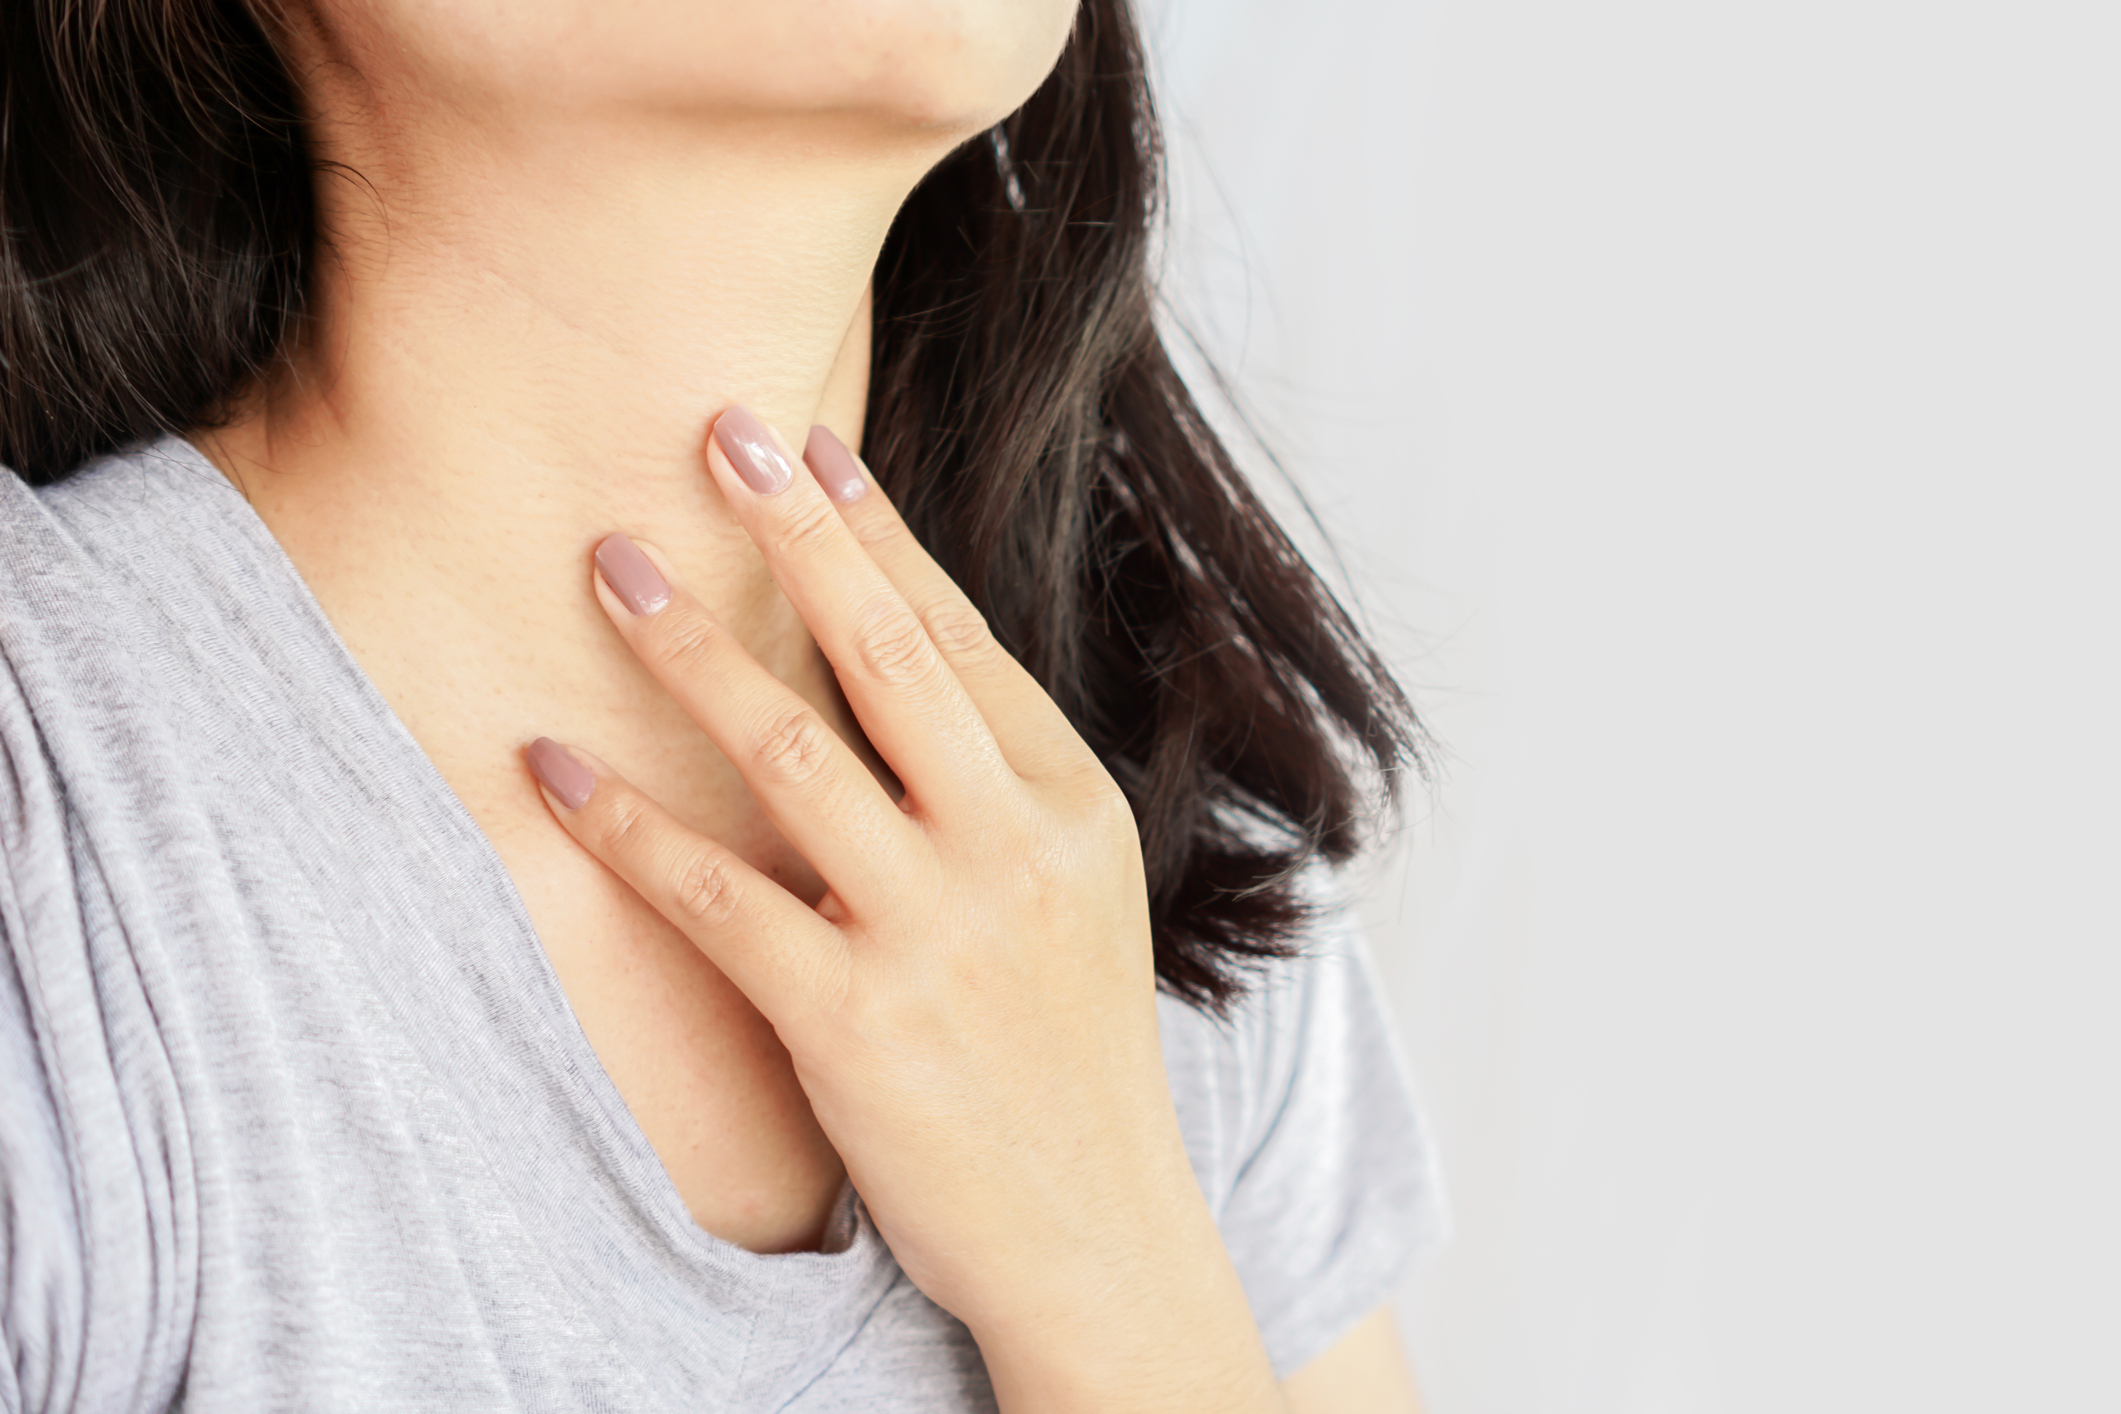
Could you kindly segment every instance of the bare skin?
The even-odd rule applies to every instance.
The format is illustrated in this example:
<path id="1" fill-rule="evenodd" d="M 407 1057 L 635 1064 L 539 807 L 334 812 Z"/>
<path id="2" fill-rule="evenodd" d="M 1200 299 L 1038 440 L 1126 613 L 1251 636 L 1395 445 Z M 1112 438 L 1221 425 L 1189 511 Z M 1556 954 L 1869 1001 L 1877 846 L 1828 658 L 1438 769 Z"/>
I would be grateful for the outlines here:
<path id="1" fill-rule="evenodd" d="M 1332 1349 L 1285 1381 L 1284 1389 L 1292 1414 L 1420 1414 L 1421 1406 L 1416 1387 L 1399 1344 L 1390 1309 L 1381 1307 L 1357 1326 Z"/>
<path id="2" fill-rule="evenodd" d="M 916 821 L 946 783 L 912 766 L 1038 727 L 1057 758 L 1073 735 L 1020 689 L 1002 707 L 927 723 L 942 749 L 878 722 L 919 708 L 845 698 L 828 654 L 860 585 L 906 598 L 947 594 L 903 548 L 873 557 L 847 534 L 831 562 L 792 570 L 773 520 L 817 493 L 807 475 L 779 498 L 754 497 L 702 441 L 710 417 L 740 402 L 786 433 L 824 422 L 857 447 L 867 367 L 866 282 L 893 212 L 930 164 L 1027 95 L 1066 36 L 1067 4 L 906 4 L 885 14 L 837 0 L 809 9 L 677 4 L 616 36 L 591 4 L 520 5 L 498 35 L 475 8 L 345 0 L 299 15 L 293 37 L 320 148 L 361 175 L 319 186 L 334 255 L 320 270 L 317 325 L 295 371 L 234 425 L 197 440 L 257 508 L 364 667 L 508 866 L 586 1034 L 701 1227 L 760 1252 L 811 1247 L 850 1167 L 910 1274 L 975 1329 L 1008 1409 L 1282 1407 L 1243 1301 L 1184 1161 L 1156 1056 L 1138 883 L 1123 867 L 1131 838 L 1087 772 L 1017 840 L 1032 856 L 1096 859 L 1039 912 L 1078 921 L 1073 944 L 1119 938 L 1077 1014 L 1107 1028 L 1057 1032 L 1040 1072 L 1101 1076 L 1080 1094 L 1046 1097 L 1081 1126 L 1013 1136 L 1047 1158 L 1040 1190 L 1103 1194 L 1101 1207 L 1014 1214 L 921 1167 L 944 1151 L 989 1166 L 1009 1149 L 988 1105 L 892 1111 L 941 1052 L 892 1061 L 816 1022 L 820 999 L 779 991 L 758 961 L 794 917 L 861 934 L 846 955 L 936 980 L 905 948 L 905 902 L 855 885 L 884 820 Z M 776 805 L 716 708 L 737 678 L 815 712 L 836 750 L 837 804 Z M 616 529 L 645 542 L 726 651 L 711 679 L 682 679 L 589 571 L 591 548 Z M 582 813 L 549 808 L 516 754 L 521 743 L 546 734 L 593 749 L 610 783 Z M 964 919 L 1022 919 L 1026 900 L 990 892 L 1031 860 L 943 852 L 921 898 L 959 889 Z M 711 848 L 757 910 L 703 924 L 673 900 L 672 862 Z M 593 824 L 633 783 L 657 804 L 659 854 L 625 858 Z M 972 1017 L 998 1001 L 947 992 L 890 994 L 923 1015 Z M 992 1036 L 946 1061 L 991 1086 L 1003 1072 Z M 978 799 L 1029 789 L 1004 751 Z M 922 636 L 943 698 L 962 667 Z M 888 519 L 880 494 L 847 509 Z M 672 35 L 706 24 L 712 44 Z M 1310 1408 L 1411 1408 L 1368 1401 Z"/>

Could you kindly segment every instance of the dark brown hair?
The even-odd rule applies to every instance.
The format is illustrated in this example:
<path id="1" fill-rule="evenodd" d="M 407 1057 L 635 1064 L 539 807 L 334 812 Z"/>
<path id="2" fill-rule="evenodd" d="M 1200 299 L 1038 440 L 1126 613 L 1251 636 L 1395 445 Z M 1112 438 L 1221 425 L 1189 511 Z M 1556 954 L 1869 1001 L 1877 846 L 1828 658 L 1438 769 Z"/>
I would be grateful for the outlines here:
<path id="1" fill-rule="evenodd" d="M 1085 0 L 1059 66 L 1021 110 L 938 165 L 904 205 L 878 262 L 866 458 L 907 519 L 1098 752 L 1134 805 L 1144 852 L 1159 980 L 1177 996 L 1218 1008 L 1240 991 L 1245 963 L 1286 953 L 1306 913 L 1293 876 L 1313 856 L 1346 862 L 1419 742 L 1412 711 L 1373 649 L 1254 496 L 1174 369 L 1156 328 L 1149 260 L 1162 154 L 1129 0 Z M 98 454 L 220 421 L 298 336 L 316 238 L 310 161 L 293 84 L 244 0 L 7 0 L 0 8 L 0 460 L 36 485 L 57 480 Z"/>

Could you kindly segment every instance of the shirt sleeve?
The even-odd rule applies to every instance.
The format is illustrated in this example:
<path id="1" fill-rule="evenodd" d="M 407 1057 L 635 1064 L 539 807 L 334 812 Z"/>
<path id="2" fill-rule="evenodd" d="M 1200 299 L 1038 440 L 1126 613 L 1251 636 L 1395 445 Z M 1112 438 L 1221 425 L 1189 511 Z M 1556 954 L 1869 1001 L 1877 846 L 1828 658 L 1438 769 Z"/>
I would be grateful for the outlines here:
<path id="1" fill-rule="evenodd" d="M 1443 1240 L 1447 1222 L 1440 1176 L 1361 932 L 1344 905 L 1327 900 L 1298 957 L 1266 969 L 1228 1023 L 1220 1044 L 1222 1076 L 1212 1145 L 1194 1147 L 1213 1151 L 1202 1179 L 1276 1371 L 1285 1378 L 1324 1353 L 1396 1289 L 1419 1253 Z"/>
<path id="2" fill-rule="evenodd" d="M 101 873 L 72 855 L 67 794 L 51 767 L 14 668 L 23 635 L 10 631 L 0 602 L 0 1347 L 0 1412 L 166 1408 L 176 1393 L 196 1282 L 194 1225 L 173 1199 L 172 1167 L 184 1162 L 171 1087 L 146 1088 L 129 1098 L 125 1079 L 152 1070 L 158 1040 L 144 1003 L 130 1026 L 113 1026 L 103 1003 L 126 989 L 128 960 Z M 99 935 L 115 945 L 98 955 Z"/>
<path id="3" fill-rule="evenodd" d="M 73 1190 L 57 1116 L 30 1025 L 21 980 L 5 950 L 0 952 L 0 1336 L 7 1358 L 0 1365 L 0 1410 L 7 1414 L 64 1405 L 58 1393 L 82 1354 L 78 1342 L 85 1294 Z M 0 945 L 8 942 L 10 920 L 0 911 Z"/>
<path id="4" fill-rule="evenodd" d="M 4 733 L 0 731 L 0 1339 L 7 1357 L 0 1364 L 0 1412 L 66 1408 L 82 1356 L 86 1287 L 74 1170 L 68 1161 L 65 1132 L 37 1022 L 33 989 L 25 972 L 27 928 L 15 874 L 35 850 L 23 827 L 25 811 Z M 12 726 L 14 700 L 0 696 L 0 727 Z M 0 669 L 0 694 L 13 687 Z"/>

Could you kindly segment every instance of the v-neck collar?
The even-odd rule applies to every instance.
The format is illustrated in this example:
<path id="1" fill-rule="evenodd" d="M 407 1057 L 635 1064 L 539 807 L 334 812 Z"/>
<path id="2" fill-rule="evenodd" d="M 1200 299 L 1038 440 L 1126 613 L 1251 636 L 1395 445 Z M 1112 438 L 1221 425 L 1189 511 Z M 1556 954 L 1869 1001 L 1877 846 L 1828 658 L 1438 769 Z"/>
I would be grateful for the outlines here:
<path id="1" fill-rule="evenodd" d="M 246 672 L 200 685 L 223 704 L 227 750 L 254 758 L 258 769 L 238 772 L 266 795 L 259 808 L 287 811 L 292 848 L 334 908 L 334 924 L 403 1028 L 403 1037 L 455 1104 L 448 1121 L 478 1145 L 543 1259 L 605 1336 L 674 1407 L 779 1408 L 825 1370 L 901 1274 L 852 1187 L 843 1190 L 827 1231 L 831 1252 L 759 1255 L 700 1230 L 576 1021 L 519 893 L 496 851 L 347 647 L 274 537 L 242 495 L 189 442 L 174 437 L 82 473 L 82 477 L 138 476 L 122 496 L 151 503 L 160 553 L 133 561 L 161 611 L 179 631 L 240 640 Z M 739 1368 L 702 1368 L 706 1352 L 744 1351 Z"/>

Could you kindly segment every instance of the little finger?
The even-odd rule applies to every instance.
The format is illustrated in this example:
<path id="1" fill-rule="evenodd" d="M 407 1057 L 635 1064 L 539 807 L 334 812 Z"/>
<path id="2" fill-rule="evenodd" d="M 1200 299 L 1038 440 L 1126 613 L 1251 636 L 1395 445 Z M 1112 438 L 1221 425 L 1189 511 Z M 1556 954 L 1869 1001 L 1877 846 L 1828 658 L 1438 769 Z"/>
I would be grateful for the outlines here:
<path id="1" fill-rule="evenodd" d="M 985 719 L 911 608 L 855 538 L 813 476 L 799 473 L 769 429 L 742 407 L 731 407 L 717 419 L 709 443 L 709 466 L 778 582 L 818 641 L 871 742 L 903 782 L 912 803 L 923 813 L 971 819 L 992 808 L 1002 786 L 1015 787 L 1016 778 Z"/>

